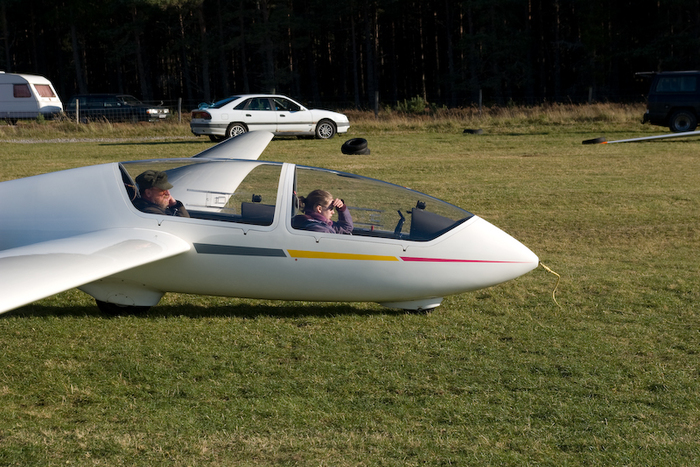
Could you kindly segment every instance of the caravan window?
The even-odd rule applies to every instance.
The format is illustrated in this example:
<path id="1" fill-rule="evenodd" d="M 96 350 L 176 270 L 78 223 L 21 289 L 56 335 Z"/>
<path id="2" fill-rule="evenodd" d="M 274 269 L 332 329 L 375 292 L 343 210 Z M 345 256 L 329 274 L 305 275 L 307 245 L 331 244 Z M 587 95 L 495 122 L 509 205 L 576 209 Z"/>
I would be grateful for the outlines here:
<path id="1" fill-rule="evenodd" d="M 26 84 L 14 84 L 13 87 L 13 96 L 16 98 L 27 98 L 31 97 L 31 92 L 28 85 Z"/>
<path id="2" fill-rule="evenodd" d="M 45 85 L 35 84 L 34 86 L 36 90 L 40 97 L 48 98 L 52 98 L 56 97 L 56 96 L 52 89 L 50 85 Z"/>

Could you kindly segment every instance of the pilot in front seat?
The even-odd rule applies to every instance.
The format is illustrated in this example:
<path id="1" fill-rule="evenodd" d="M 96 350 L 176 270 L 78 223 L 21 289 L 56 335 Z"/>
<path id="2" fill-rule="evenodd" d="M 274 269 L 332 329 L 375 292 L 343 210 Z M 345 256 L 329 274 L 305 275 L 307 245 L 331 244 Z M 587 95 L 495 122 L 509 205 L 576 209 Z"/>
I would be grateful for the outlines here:
<path id="1" fill-rule="evenodd" d="M 136 198 L 133 203 L 136 208 L 146 213 L 184 217 L 191 217 L 182 202 L 174 199 L 168 190 L 174 186 L 169 183 L 165 172 L 152 170 L 148 170 L 137 176 L 135 180 L 138 186 L 140 197 Z"/>

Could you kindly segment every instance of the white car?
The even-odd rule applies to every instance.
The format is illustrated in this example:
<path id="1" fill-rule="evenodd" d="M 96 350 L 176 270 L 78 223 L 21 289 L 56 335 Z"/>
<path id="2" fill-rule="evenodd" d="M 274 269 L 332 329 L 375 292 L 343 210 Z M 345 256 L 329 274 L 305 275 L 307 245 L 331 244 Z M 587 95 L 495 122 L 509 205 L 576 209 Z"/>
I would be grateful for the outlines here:
<path id="1" fill-rule="evenodd" d="M 191 132 L 196 135 L 208 135 L 212 141 L 219 141 L 251 131 L 262 130 L 271 132 L 276 136 L 314 136 L 320 139 L 329 139 L 336 134 L 347 133 L 349 126 L 349 121 L 346 115 L 326 110 L 309 109 L 287 97 L 280 95 L 257 94 L 255 95 L 239 95 L 230 97 L 211 104 L 203 104 L 191 112 Z"/>

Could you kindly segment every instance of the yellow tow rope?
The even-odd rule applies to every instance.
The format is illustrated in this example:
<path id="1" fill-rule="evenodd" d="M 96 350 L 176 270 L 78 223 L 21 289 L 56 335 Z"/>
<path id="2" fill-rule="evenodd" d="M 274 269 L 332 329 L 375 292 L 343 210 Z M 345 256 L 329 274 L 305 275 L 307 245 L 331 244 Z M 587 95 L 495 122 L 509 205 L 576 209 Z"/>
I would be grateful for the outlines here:
<path id="1" fill-rule="evenodd" d="M 560 275 L 545 265 L 544 263 L 540 262 L 539 264 L 548 272 L 549 272 L 557 276 L 557 281 L 554 288 L 552 292 L 552 297 L 555 303 L 561 308 L 562 308 L 560 304 L 556 301 L 555 293 L 559 284 L 561 277 Z"/>

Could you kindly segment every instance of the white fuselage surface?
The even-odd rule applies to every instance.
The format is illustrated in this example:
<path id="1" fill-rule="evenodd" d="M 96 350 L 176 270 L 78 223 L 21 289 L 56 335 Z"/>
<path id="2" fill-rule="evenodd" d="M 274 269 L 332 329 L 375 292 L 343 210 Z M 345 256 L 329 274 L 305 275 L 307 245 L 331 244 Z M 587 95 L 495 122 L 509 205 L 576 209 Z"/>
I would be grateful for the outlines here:
<path id="1" fill-rule="evenodd" d="M 489 287 L 522 275 L 539 265 L 537 256 L 515 239 L 478 216 L 421 193 L 379 181 L 350 174 L 289 164 L 246 160 L 173 159 L 108 164 L 86 167 L 0 183 L 0 198 L 5 200 L 0 207 L 0 272 L 21 298 L 0 308 L 4 311 L 69 287 L 78 287 L 101 301 L 121 305 L 151 306 L 156 304 L 166 292 L 269 299 L 321 301 L 371 301 L 398 308 L 425 309 L 436 307 L 444 296 Z M 319 187 L 345 201 L 355 225 L 351 235 L 293 229 L 292 218 L 300 214 L 297 194 L 304 195 Z M 144 213 L 135 208 L 133 179 L 148 168 L 166 172 L 173 186 L 170 193 L 188 209 L 190 218 Z M 64 280 L 43 294 L 23 294 L 22 288 L 42 287 L 39 281 L 56 282 L 59 275 Z"/>

